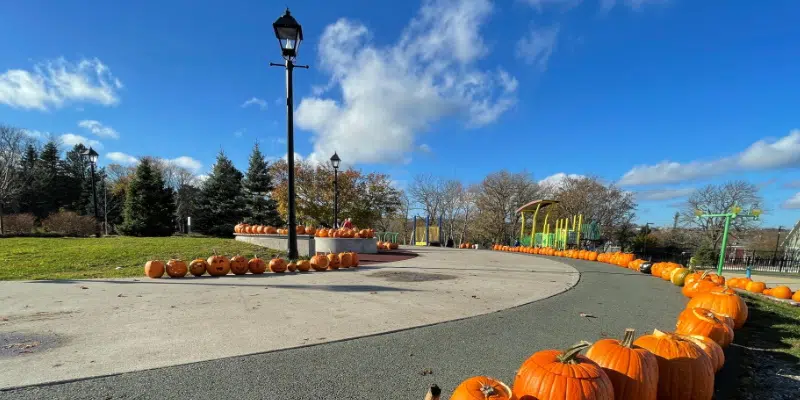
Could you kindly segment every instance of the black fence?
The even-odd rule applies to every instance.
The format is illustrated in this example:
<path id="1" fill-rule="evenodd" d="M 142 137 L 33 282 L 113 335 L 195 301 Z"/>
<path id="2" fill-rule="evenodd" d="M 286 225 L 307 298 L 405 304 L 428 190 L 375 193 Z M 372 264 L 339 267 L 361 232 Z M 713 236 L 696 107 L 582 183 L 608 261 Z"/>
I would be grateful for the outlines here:
<path id="1" fill-rule="evenodd" d="M 730 249 L 726 255 L 723 270 L 734 271 L 743 271 L 750 267 L 752 271 L 784 273 L 800 273 L 800 251 L 766 251 L 735 249 Z"/>

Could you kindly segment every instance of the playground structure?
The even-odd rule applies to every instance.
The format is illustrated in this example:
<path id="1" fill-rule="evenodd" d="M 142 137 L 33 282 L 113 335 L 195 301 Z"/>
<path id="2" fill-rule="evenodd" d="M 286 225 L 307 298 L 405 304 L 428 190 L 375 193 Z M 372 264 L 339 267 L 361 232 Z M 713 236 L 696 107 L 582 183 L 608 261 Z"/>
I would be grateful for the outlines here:
<path id="1" fill-rule="evenodd" d="M 412 243 L 418 246 L 425 246 L 438 245 L 442 243 L 441 231 L 440 227 L 442 226 L 442 217 L 439 218 L 437 226 L 430 226 L 430 216 L 426 216 L 424 220 L 424 226 L 418 226 L 418 216 L 414 216 L 413 220 Z M 420 217 L 419 221 L 423 221 Z"/>
<path id="2" fill-rule="evenodd" d="M 547 200 L 543 199 L 530 202 L 520 207 L 516 212 L 521 215 L 521 227 L 519 241 L 523 246 L 552 248 L 558 250 L 566 250 L 571 246 L 580 247 L 581 241 L 596 241 L 600 239 L 600 231 L 599 226 L 595 221 L 584 223 L 582 214 L 578 214 L 571 217 L 562 218 L 555 221 L 553 229 L 548 221 L 552 207 L 560 202 L 556 200 Z M 532 221 L 530 235 L 526 235 L 526 214 L 532 214 Z M 545 213 L 544 219 L 541 225 L 541 232 L 537 232 L 538 218 L 541 211 Z"/>

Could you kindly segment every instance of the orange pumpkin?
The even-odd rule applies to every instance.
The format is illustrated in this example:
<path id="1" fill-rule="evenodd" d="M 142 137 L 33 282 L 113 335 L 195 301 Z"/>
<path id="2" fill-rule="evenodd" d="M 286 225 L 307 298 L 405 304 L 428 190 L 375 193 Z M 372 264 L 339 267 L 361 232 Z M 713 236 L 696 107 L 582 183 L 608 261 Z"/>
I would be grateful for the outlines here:
<path id="1" fill-rule="evenodd" d="M 297 263 L 297 267 L 298 271 L 303 272 L 308 272 L 311 268 L 311 264 L 309 260 L 298 260 Z"/>
<path id="2" fill-rule="evenodd" d="M 692 282 L 683 286 L 682 290 L 682 294 L 688 298 L 692 298 L 701 293 L 707 292 L 719 287 L 719 286 L 710 280 L 702 278 L 698 278 Z"/>
<path id="3" fill-rule="evenodd" d="M 532 400 L 567 400 L 572 399 L 595 400 L 614 400 L 614 389 L 611 381 L 601 367 L 587 357 L 579 355 L 580 351 L 590 346 L 589 342 L 581 342 L 564 351 L 554 350 L 545 350 L 535 353 L 524 362 L 517 372 L 513 386 L 513 392 L 519 399 Z"/>
<path id="4" fill-rule="evenodd" d="M 359 260 L 358 253 L 352 252 L 350 252 L 351 258 L 351 266 L 354 267 L 358 267 L 359 265 Z"/>
<path id="5" fill-rule="evenodd" d="M 282 273 L 286 271 L 287 269 L 287 262 L 283 259 L 279 257 L 276 256 L 276 257 L 270 260 L 269 267 L 270 271 L 274 273 Z"/>
<path id="6" fill-rule="evenodd" d="M 244 257 L 240 255 L 236 255 L 230 259 L 230 269 L 233 274 L 238 275 L 243 275 L 247 273 L 248 269 L 248 260 Z"/>
<path id="7" fill-rule="evenodd" d="M 178 259 L 170 259 L 166 265 L 166 273 L 172 278 L 181 278 L 186 276 L 188 272 L 188 268 L 186 262 Z"/>
<path id="8" fill-rule="evenodd" d="M 287 263 L 287 270 L 290 272 L 295 272 L 297 269 L 297 265 L 294 261 Z"/>
<path id="9" fill-rule="evenodd" d="M 683 312 L 679 315 L 675 333 L 683 335 L 701 335 L 711 338 L 723 348 L 727 347 L 733 340 L 734 335 L 733 328 L 728 324 L 731 322 L 726 322 L 717 317 L 713 311 L 703 308 L 688 308 L 689 312 Z"/>
<path id="10" fill-rule="evenodd" d="M 277 230 L 276 228 L 271 226 L 267 226 L 265 229 L 265 233 L 268 234 L 277 234 Z"/>
<path id="11" fill-rule="evenodd" d="M 734 329 L 735 324 L 734 320 L 730 317 L 725 315 L 720 314 L 712 310 L 704 309 L 714 314 L 715 317 L 724 323 L 732 329 Z M 686 308 L 678 315 L 678 320 L 685 318 L 690 318 L 693 312 L 694 308 Z"/>
<path id="12" fill-rule="evenodd" d="M 333 270 L 337 270 L 339 269 L 341 265 L 341 261 L 337 253 L 331 253 L 327 255 L 328 263 L 328 269 Z"/>
<path id="13" fill-rule="evenodd" d="M 641 336 L 633 343 L 648 350 L 655 355 L 658 363 L 659 376 L 658 381 L 658 398 L 674 400 L 711 400 L 714 392 L 714 368 L 710 357 L 697 345 L 691 341 L 679 335 L 654 330 L 653 334 Z"/>
<path id="14" fill-rule="evenodd" d="M 723 349 L 713 340 L 705 336 L 699 335 L 684 335 L 684 337 L 699 346 L 710 358 L 715 372 L 719 371 L 724 366 L 725 358 Z"/>
<path id="15" fill-rule="evenodd" d="M 595 342 L 585 355 L 604 369 L 613 384 L 615 400 L 656 400 L 658 385 L 658 367 L 656 357 L 647 350 L 633 345 L 635 330 L 631 329 L 626 329 L 623 341 L 612 339 L 602 339 Z"/>
<path id="16" fill-rule="evenodd" d="M 164 275 L 165 271 L 165 265 L 163 261 L 159 260 L 150 260 L 152 261 L 147 261 L 144 267 L 144 271 L 145 275 L 151 278 L 160 278 Z"/>
<path id="17" fill-rule="evenodd" d="M 742 298 L 736 294 L 722 291 L 712 291 L 710 292 L 702 293 L 696 296 L 687 304 L 686 308 L 703 308 L 708 309 L 722 315 L 727 316 L 733 319 L 735 329 L 741 328 L 744 324 L 748 316 L 748 310 L 747 306 Z"/>
<path id="18" fill-rule="evenodd" d="M 266 271 L 267 267 L 266 262 L 256 256 L 249 260 L 247 264 L 248 270 L 253 274 L 262 274 Z"/>
<path id="19" fill-rule="evenodd" d="M 300 235 L 305 234 L 305 227 L 301 225 L 299 225 L 295 227 L 296 234 Z"/>
<path id="20" fill-rule="evenodd" d="M 189 265 L 189 272 L 193 275 L 198 277 L 204 275 L 208 266 L 207 261 L 199 258 L 192 261 Z"/>
<path id="21" fill-rule="evenodd" d="M 770 291 L 770 295 L 776 298 L 781 299 L 791 299 L 793 294 L 790 288 L 786 286 L 777 286 Z"/>
<path id="22" fill-rule="evenodd" d="M 761 293 L 766 289 L 766 285 L 764 282 L 758 281 L 752 281 L 747 283 L 745 290 L 749 292 L 756 293 Z"/>
<path id="23" fill-rule="evenodd" d="M 516 400 L 516 398 L 512 393 L 511 389 L 504 383 L 496 379 L 485 376 L 475 376 L 467 379 L 460 384 L 454 391 L 449 400 Z"/>
<path id="24" fill-rule="evenodd" d="M 793 295 L 791 299 L 794 301 L 799 302 L 800 302 L 800 290 L 797 290 Z"/>
<path id="25" fill-rule="evenodd" d="M 222 276 L 227 275 L 230 271 L 230 261 L 226 257 L 219 255 L 214 255 L 210 256 L 207 260 L 207 272 L 212 276 Z"/>
<path id="26" fill-rule="evenodd" d="M 305 229 L 305 234 L 308 235 L 315 235 L 316 231 L 316 229 L 312 226 L 306 226 Z"/>
<path id="27" fill-rule="evenodd" d="M 340 264 L 341 268 L 348 268 L 352 266 L 352 257 L 350 253 L 346 252 L 341 252 L 343 253 L 339 253 Z"/>
<path id="28" fill-rule="evenodd" d="M 328 258 L 323 255 L 317 254 L 311 258 L 310 263 L 311 267 L 316 271 L 323 271 L 327 270 L 328 266 Z"/>
<path id="29" fill-rule="evenodd" d="M 234 233 L 240 233 L 242 229 L 243 225 L 244 224 L 240 223 L 234 226 Z"/>

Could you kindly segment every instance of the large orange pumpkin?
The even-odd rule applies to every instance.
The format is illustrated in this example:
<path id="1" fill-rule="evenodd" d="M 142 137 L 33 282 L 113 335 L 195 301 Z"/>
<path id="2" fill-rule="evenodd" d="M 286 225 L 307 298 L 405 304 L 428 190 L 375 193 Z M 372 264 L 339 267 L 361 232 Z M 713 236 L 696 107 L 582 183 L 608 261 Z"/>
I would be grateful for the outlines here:
<path id="1" fill-rule="evenodd" d="M 720 320 L 727 325 L 732 329 L 734 329 L 735 324 L 734 320 L 730 317 L 725 315 L 720 314 L 712 310 L 704 309 L 714 314 L 715 317 Z M 694 313 L 694 308 L 686 308 L 678 315 L 678 320 L 691 317 L 688 315 Z"/>
<path id="2" fill-rule="evenodd" d="M 512 393 L 511 389 L 504 383 L 496 379 L 485 376 L 475 376 L 467 379 L 460 384 L 454 391 L 449 400 L 516 400 L 516 398 Z"/>
<path id="3" fill-rule="evenodd" d="M 517 372 L 513 388 L 513 394 L 522 400 L 569 400 L 573 399 L 592 400 L 614 400 L 614 390 L 611 381 L 601 367 L 586 357 L 578 354 L 582 350 L 592 345 L 587 342 L 581 342 L 564 351 L 554 350 L 545 350 L 535 353 L 523 363 Z"/>
<path id="4" fill-rule="evenodd" d="M 178 259 L 170 259 L 166 265 L 166 273 L 172 278 L 180 278 L 185 277 L 188 272 L 188 268 L 186 262 Z"/>
<path id="5" fill-rule="evenodd" d="M 227 275 L 230 271 L 230 263 L 229 259 L 224 256 L 214 254 L 207 259 L 207 270 L 210 276 L 222 276 Z"/>
<path id="6" fill-rule="evenodd" d="M 266 262 L 256 256 L 247 262 L 247 269 L 253 274 L 262 274 L 266 271 L 267 267 Z"/>
<path id="7" fill-rule="evenodd" d="M 165 265 L 163 261 L 159 260 L 150 260 L 152 261 L 147 261 L 144 267 L 144 271 L 145 275 L 151 278 L 160 278 L 164 275 L 165 271 Z"/>
<path id="8" fill-rule="evenodd" d="M 310 225 L 305 227 L 305 234 L 308 235 L 313 235 L 316 233 L 316 229 L 312 226 L 311 227 Z"/>
<path id="9" fill-rule="evenodd" d="M 711 358 L 698 346 L 691 341 L 679 335 L 654 330 L 653 334 L 641 336 L 633 343 L 648 350 L 655 355 L 658 362 L 659 377 L 658 382 L 658 398 L 674 400 L 711 400 L 714 392 L 714 369 Z"/>
<path id="10" fill-rule="evenodd" d="M 282 273 L 286 271 L 287 269 L 287 262 L 283 259 L 279 257 L 276 256 L 276 257 L 270 260 L 269 267 L 270 271 L 274 272 L 275 273 Z"/>
<path id="11" fill-rule="evenodd" d="M 310 263 L 311 267 L 316 271 L 323 271 L 327 270 L 328 266 L 328 259 L 325 255 L 317 254 L 311 258 Z"/>
<path id="12" fill-rule="evenodd" d="M 709 309 L 719 314 L 732 318 L 734 322 L 734 328 L 738 329 L 742 327 L 747 319 L 748 315 L 748 310 L 747 306 L 742 298 L 736 294 L 723 291 L 712 291 L 696 295 L 687 305 L 686 308 L 694 308 L 696 307 Z"/>
<path id="13" fill-rule="evenodd" d="M 236 255 L 230 259 L 230 269 L 233 274 L 238 275 L 243 275 L 247 273 L 248 269 L 248 260 L 244 257 L 240 255 Z"/>
<path id="14" fill-rule="evenodd" d="M 761 293 L 766 289 L 766 285 L 764 282 L 758 281 L 752 281 L 747 283 L 746 288 L 747 291 L 753 293 Z"/>
<path id="15" fill-rule="evenodd" d="M 720 346 L 713 340 L 705 336 L 699 335 L 684 335 L 685 338 L 690 340 L 704 350 L 711 360 L 715 372 L 719 371 L 724 366 L 725 358 L 724 352 Z"/>
<path id="16" fill-rule="evenodd" d="M 677 321 L 675 333 L 683 335 L 701 335 L 711 338 L 723 348 L 727 347 L 733 340 L 734 335 L 733 329 L 729 324 L 718 318 L 714 312 L 708 309 L 702 308 L 688 308 L 689 312 L 685 312 L 681 313 Z"/>
<path id="17" fill-rule="evenodd" d="M 287 269 L 289 272 L 293 272 L 297 271 L 297 264 L 293 261 L 292 261 L 287 264 Z"/>
<path id="18" fill-rule="evenodd" d="M 196 276 L 200 276 L 204 275 L 208 266 L 207 261 L 199 258 L 192 261 L 189 265 L 189 271 L 192 275 Z"/>
<path id="19" fill-rule="evenodd" d="M 790 288 L 786 286 L 777 286 L 770 291 L 770 295 L 776 298 L 781 299 L 791 299 L 793 294 Z"/>
<path id="20" fill-rule="evenodd" d="M 309 260 L 298 260 L 297 263 L 297 267 L 298 271 L 303 272 L 308 272 L 311 268 L 311 264 Z"/>
<path id="21" fill-rule="evenodd" d="M 341 261 L 337 253 L 331 253 L 327 255 L 328 263 L 328 269 L 335 270 L 339 269 L 341 265 Z"/>
<path id="22" fill-rule="evenodd" d="M 350 253 L 346 252 L 341 252 L 343 253 L 339 253 L 340 264 L 341 268 L 348 268 L 352 266 L 352 257 Z"/>
<path id="23" fill-rule="evenodd" d="M 351 260 L 351 266 L 354 267 L 358 267 L 359 265 L 359 260 L 358 253 L 354 252 L 350 252 Z"/>
<path id="24" fill-rule="evenodd" d="M 296 234 L 301 235 L 305 234 L 305 227 L 301 225 L 295 226 Z"/>
<path id="25" fill-rule="evenodd" d="M 626 329 L 623 341 L 612 339 L 602 339 L 595 342 L 585 355 L 604 369 L 613 385 L 616 400 L 656 400 L 658 385 L 658 367 L 656 357 L 647 350 L 633 345 L 635 330 L 631 329 Z"/>
<path id="26" fill-rule="evenodd" d="M 800 290 L 798 290 L 793 294 L 791 299 L 796 302 L 800 302 Z"/>

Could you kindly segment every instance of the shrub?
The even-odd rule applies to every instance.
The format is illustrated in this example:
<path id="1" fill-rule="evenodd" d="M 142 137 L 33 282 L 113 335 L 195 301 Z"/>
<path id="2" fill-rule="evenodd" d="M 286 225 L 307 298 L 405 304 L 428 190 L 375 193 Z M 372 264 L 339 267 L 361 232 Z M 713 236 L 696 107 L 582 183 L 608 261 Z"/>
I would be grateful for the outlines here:
<path id="1" fill-rule="evenodd" d="M 90 216 L 82 216 L 70 211 L 58 211 L 60 212 L 49 215 L 46 219 L 42 221 L 42 226 L 46 231 L 58 233 L 67 236 L 75 236 L 84 237 L 89 236 L 95 233 L 96 226 L 96 222 L 94 218 Z"/>
<path id="2" fill-rule="evenodd" d="M 3 217 L 3 228 L 4 234 L 8 235 L 29 234 L 34 230 L 35 218 L 31 213 L 27 213 L 25 214 L 16 214 L 8 215 Z"/>

